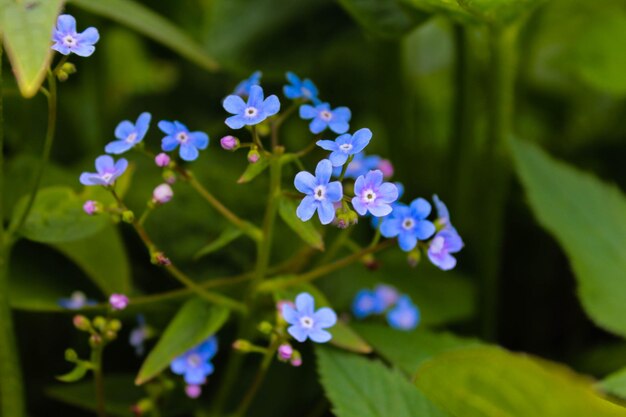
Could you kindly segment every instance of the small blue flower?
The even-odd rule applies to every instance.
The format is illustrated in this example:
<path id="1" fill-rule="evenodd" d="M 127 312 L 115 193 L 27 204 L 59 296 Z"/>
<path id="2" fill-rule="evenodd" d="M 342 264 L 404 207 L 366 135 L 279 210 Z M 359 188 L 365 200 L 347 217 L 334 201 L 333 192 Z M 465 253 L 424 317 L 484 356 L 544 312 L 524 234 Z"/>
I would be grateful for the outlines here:
<path id="1" fill-rule="evenodd" d="M 345 173 L 344 178 L 355 179 L 362 175 L 366 174 L 371 170 L 377 169 L 382 159 L 376 155 L 366 155 L 362 152 L 355 155 L 352 161 L 349 163 Z M 343 167 L 335 167 L 333 171 L 333 176 L 339 177 Z"/>
<path id="2" fill-rule="evenodd" d="M 391 238 L 397 236 L 399 245 L 402 250 L 408 252 L 414 249 L 417 244 L 418 240 L 425 240 L 432 236 L 436 230 L 434 224 L 426 219 L 431 211 L 431 205 L 423 198 L 416 199 L 408 206 L 401 204 L 395 206 L 391 215 L 383 220 L 381 227 L 381 233 L 384 237 Z"/>
<path id="3" fill-rule="evenodd" d="M 443 270 L 452 270 L 456 265 L 456 259 L 450 254 L 458 252 L 463 248 L 464 244 L 460 236 L 454 228 L 450 226 L 449 228 L 439 231 L 429 243 L 428 254 L 429 259 L 434 265 Z"/>
<path id="4" fill-rule="evenodd" d="M 74 291 L 69 298 L 62 298 L 58 300 L 58 305 L 61 307 L 72 310 L 81 309 L 86 306 L 96 305 L 98 303 L 94 300 L 88 299 L 84 293 L 80 291 Z"/>
<path id="5" fill-rule="evenodd" d="M 206 381 L 206 377 L 214 372 L 214 367 L 210 360 L 214 357 L 218 349 L 217 337 L 213 336 L 204 342 L 188 351 L 182 355 L 174 359 L 169 366 L 172 372 L 178 375 L 184 375 L 184 379 L 187 384 L 196 385 L 202 384 Z"/>
<path id="6" fill-rule="evenodd" d="M 148 131 L 151 118 L 151 114 L 144 111 L 138 118 L 135 124 L 127 120 L 120 122 L 117 126 L 114 133 L 117 140 L 106 145 L 105 152 L 112 154 L 121 154 L 127 151 L 142 141 Z"/>
<path id="7" fill-rule="evenodd" d="M 283 91 L 285 96 L 290 99 L 300 99 L 309 100 L 315 103 L 319 102 L 318 95 L 318 90 L 314 83 L 309 79 L 301 80 L 297 75 L 292 72 L 287 72 L 286 77 L 290 84 L 284 86 Z"/>
<path id="8" fill-rule="evenodd" d="M 351 118 L 351 111 L 346 107 L 338 107 L 333 110 L 331 110 L 329 103 L 319 103 L 315 107 L 307 104 L 301 105 L 299 112 L 300 117 L 305 120 L 312 119 L 309 128 L 312 133 L 317 134 L 322 132 L 327 128 L 338 134 L 342 134 L 347 132 L 349 128 L 349 122 Z"/>
<path id="9" fill-rule="evenodd" d="M 260 85 L 260 81 L 262 76 L 262 71 L 256 71 L 248 78 L 240 82 L 235 88 L 233 94 L 242 97 L 249 97 L 251 88 L 253 85 Z"/>
<path id="10" fill-rule="evenodd" d="M 334 141 L 328 140 L 322 140 L 315 142 L 321 148 L 332 152 L 330 153 L 329 159 L 334 167 L 343 166 L 351 155 L 355 155 L 361 152 L 369 143 L 372 137 L 372 131 L 366 128 L 362 128 L 354 133 L 353 135 L 345 134 L 339 136 Z"/>
<path id="11" fill-rule="evenodd" d="M 145 341 L 151 337 L 154 331 L 146 324 L 145 317 L 140 314 L 137 317 L 137 327 L 133 328 L 130 333 L 129 338 L 129 343 L 135 350 L 136 356 L 142 356 L 145 351 Z"/>
<path id="12" fill-rule="evenodd" d="M 343 192 L 342 185 L 339 181 L 329 182 L 332 171 L 332 166 L 329 160 L 324 159 L 319 162 L 316 168 L 315 176 L 305 171 L 300 172 L 295 176 L 294 184 L 297 190 L 306 195 L 298 206 L 296 214 L 303 221 L 308 221 L 314 214 L 316 209 L 321 223 L 325 225 L 331 223 L 335 217 L 335 208 L 333 203 L 341 201 L 343 197 Z"/>
<path id="13" fill-rule="evenodd" d="M 51 48 L 66 56 L 72 53 L 84 57 L 92 55 L 95 50 L 94 44 L 98 42 L 99 38 L 99 34 L 97 29 L 93 27 L 89 27 L 81 33 L 77 33 L 76 26 L 76 21 L 74 17 L 67 14 L 58 16 L 57 25 L 53 33 L 53 41 L 55 42 Z"/>
<path id="14" fill-rule="evenodd" d="M 167 135 L 162 140 L 161 147 L 163 151 L 172 151 L 180 145 L 179 152 L 181 159 L 188 161 L 192 161 L 198 158 L 199 154 L 198 150 L 202 150 L 206 149 L 209 143 L 209 138 L 206 133 L 199 131 L 190 132 L 185 125 L 177 121 L 171 122 L 163 120 L 158 123 L 158 128 Z"/>
<path id="15" fill-rule="evenodd" d="M 381 301 L 374 291 L 363 289 L 356 294 L 352 304 L 352 311 L 356 319 L 362 319 L 374 314 L 380 314 L 384 309 L 380 301 Z"/>
<path id="16" fill-rule="evenodd" d="M 117 178 L 124 173 L 128 166 L 128 161 L 121 157 L 116 163 L 110 155 L 102 155 L 97 158 L 95 162 L 97 173 L 93 173 L 83 172 L 80 177 L 80 182 L 84 185 L 88 186 L 95 185 L 110 186 L 114 184 Z"/>
<path id="17" fill-rule="evenodd" d="M 386 216 L 393 211 L 391 204 L 398 199 L 398 190 L 394 183 L 383 182 L 383 173 L 379 170 L 369 172 L 364 176 L 359 176 L 356 180 L 354 186 L 355 196 L 352 200 L 352 204 L 357 213 L 363 216 L 368 212 L 377 217 Z"/>
<path id="18" fill-rule="evenodd" d="M 402 205 L 399 201 L 402 197 L 404 193 L 405 189 L 403 184 L 399 182 L 394 182 L 397 188 L 398 192 L 398 198 L 392 205 L 392 211 L 398 205 Z M 376 217 L 372 216 L 371 219 L 371 226 L 375 229 L 377 229 L 381 223 L 384 218 Z"/>
<path id="19" fill-rule="evenodd" d="M 397 290 L 393 286 L 383 284 L 379 284 L 374 291 L 375 296 L 379 303 L 381 307 L 381 312 L 394 305 L 398 300 L 400 296 Z"/>
<path id="20" fill-rule="evenodd" d="M 434 201 L 438 219 L 444 226 L 450 224 L 450 218 L 449 211 L 447 207 L 439 198 L 436 194 L 432 196 Z"/>
<path id="21" fill-rule="evenodd" d="M 300 342 L 304 342 L 308 338 L 317 343 L 324 343 L 330 341 L 332 336 L 329 332 L 323 329 L 329 328 L 335 325 L 337 321 L 336 313 L 332 309 L 327 307 L 321 308 L 315 311 L 314 298 L 307 292 L 298 294 L 295 301 L 295 308 L 286 302 L 282 306 L 282 314 L 285 321 L 291 325 L 287 330 L 291 336 Z"/>
<path id="22" fill-rule="evenodd" d="M 418 308 L 414 305 L 409 296 L 403 295 L 398 300 L 394 308 L 388 312 L 386 317 L 389 324 L 393 328 L 406 331 L 415 329 L 419 323 L 420 319 L 420 313 Z"/>
<path id="23" fill-rule="evenodd" d="M 226 98 L 223 103 L 224 109 L 229 113 L 234 114 L 225 120 L 226 125 L 233 129 L 239 129 L 246 125 L 251 126 L 263 122 L 265 119 L 278 113 L 280 109 L 280 103 L 277 95 L 272 95 L 264 99 L 263 89 L 257 85 L 250 86 L 250 94 L 246 103 L 239 95 L 231 95 Z"/>

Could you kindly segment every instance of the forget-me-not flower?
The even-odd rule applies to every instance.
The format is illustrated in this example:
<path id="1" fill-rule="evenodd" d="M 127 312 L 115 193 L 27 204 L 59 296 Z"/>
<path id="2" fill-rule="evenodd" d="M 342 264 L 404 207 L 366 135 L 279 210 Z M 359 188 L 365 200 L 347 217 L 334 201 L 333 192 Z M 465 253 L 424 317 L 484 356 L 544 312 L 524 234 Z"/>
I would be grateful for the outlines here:
<path id="1" fill-rule="evenodd" d="M 436 230 L 434 224 L 426 219 L 431 211 L 431 206 L 429 202 L 422 198 L 415 199 L 409 206 L 401 204 L 395 206 L 391 215 L 383 220 L 380 230 L 382 235 L 387 238 L 398 237 L 398 241 L 400 248 L 404 251 L 408 252 L 414 249 L 417 244 L 418 240 L 425 240 L 432 236 Z"/>
<path id="2" fill-rule="evenodd" d="M 251 126 L 262 122 L 269 117 L 278 113 L 280 109 L 280 103 L 278 97 L 274 95 L 264 98 L 263 89 L 257 85 L 250 86 L 250 93 L 246 103 L 239 95 L 230 95 L 224 100 L 223 105 L 224 109 L 229 113 L 234 114 L 225 120 L 226 125 L 233 129 L 239 129 L 246 125 Z"/>
<path id="3" fill-rule="evenodd" d="M 260 81 L 262 76 L 262 71 L 255 71 L 250 77 L 240 82 L 235 88 L 233 94 L 242 97 L 249 97 L 251 88 L 253 85 L 260 85 Z"/>
<path id="4" fill-rule="evenodd" d="M 295 176 L 294 184 L 297 190 L 306 195 L 298 206 L 296 214 L 303 221 L 308 221 L 314 214 L 317 211 L 321 223 L 325 225 L 331 223 L 335 216 L 335 212 L 334 203 L 341 201 L 343 194 L 342 184 L 338 181 L 330 182 L 329 183 L 332 171 L 332 166 L 329 160 L 324 159 L 319 162 L 316 168 L 315 176 L 305 171 L 300 172 Z"/>
<path id="5" fill-rule="evenodd" d="M 309 79 L 305 79 L 301 80 L 294 72 L 286 72 L 286 78 L 290 84 L 284 86 L 283 91 L 285 96 L 290 99 L 300 99 L 309 100 L 315 103 L 319 102 L 318 95 L 318 90 L 314 83 Z"/>
<path id="6" fill-rule="evenodd" d="M 64 308 L 73 310 L 82 308 L 88 306 L 96 305 L 98 303 L 94 300 L 88 299 L 84 293 L 80 291 L 73 291 L 69 298 L 62 298 L 58 300 L 58 305 Z"/>
<path id="7" fill-rule="evenodd" d="M 206 377 L 214 372 L 214 367 L 210 360 L 214 357 L 218 349 L 217 337 L 213 336 L 204 342 L 188 351 L 182 355 L 174 359 L 169 366 L 172 372 L 178 375 L 183 375 L 186 383 L 192 385 L 198 385 L 202 384 L 206 381 Z"/>
<path id="8" fill-rule="evenodd" d="M 83 172 L 80 177 L 80 182 L 84 185 L 88 186 L 95 185 L 110 186 L 114 184 L 117 178 L 124 173 L 128 166 L 128 161 L 121 157 L 116 163 L 110 155 L 103 155 L 96 158 L 95 165 L 97 172 L 93 173 Z"/>
<path id="9" fill-rule="evenodd" d="M 393 286 L 382 284 L 378 284 L 374 290 L 374 294 L 378 301 L 381 306 L 382 311 L 381 312 L 394 305 L 398 300 L 400 296 L 397 290 Z"/>
<path id="10" fill-rule="evenodd" d="M 163 120 L 158 123 L 158 128 L 167 135 L 162 140 L 161 146 L 163 151 L 172 151 L 180 146 L 179 151 L 180 158 L 186 161 L 192 161 L 198 158 L 200 150 L 206 149 L 209 143 L 209 138 L 206 133 L 199 131 L 190 132 L 185 125 L 177 121 L 172 122 Z"/>
<path id="11" fill-rule="evenodd" d="M 362 319 L 374 314 L 380 314 L 384 309 L 379 298 L 377 296 L 375 292 L 367 289 L 361 289 L 356 295 L 352 303 L 352 312 L 357 319 Z"/>
<path id="12" fill-rule="evenodd" d="M 300 293 L 296 298 L 294 307 L 286 303 L 282 307 L 282 314 L 285 321 L 291 325 L 287 330 L 291 336 L 300 342 L 304 342 L 308 338 L 317 343 L 322 343 L 327 342 L 333 337 L 330 333 L 324 329 L 329 328 L 335 325 L 337 321 L 336 313 L 332 309 L 327 307 L 321 308 L 315 311 L 314 298 L 308 293 Z"/>
<path id="13" fill-rule="evenodd" d="M 366 128 L 361 128 L 352 135 L 350 134 L 342 134 L 333 141 L 331 140 L 320 140 L 315 143 L 323 149 L 330 151 L 329 159 L 334 167 L 343 166 L 347 161 L 350 156 L 360 153 L 369 143 L 372 137 L 372 131 Z"/>
<path id="14" fill-rule="evenodd" d="M 346 107 L 338 107 L 332 110 L 329 103 L 321 103 L 314 106 L 306 104 L 302 105 L 299 110 L 299 114 L 301 118 L 307 120 L 312 119 L 309 128 L 312 133 L 317 134 L 322 132 L 327 128 L 338 134 L 342 134 L 347 132 L 349 128 L 349 123 L 351 116 L 351 111 Z"/>
<path id="15" fill-rule="evenodd" d="M 120 154 L 127 151 L 142 141 L 148 131 L 151 118 L 151 114 L 147 112 L 143 112 L 138 118 L 135 124 L 127 120 L 120 122 L 117 126 L 114 133 L 118 140 L 113 141 L 106 145 L 105 150 L 106 153 L 115 154 Z"/>
<path id="16" fill-rule="evenodd" d="M 420 320 L 420 313 L 418 308 L 413 303 L 409 296 L 403 295 L 398 300 L 396 304 L 392 309 L 388 311 L 386 318 L 390 326 L 396 329 L 403 330 L 412 330 L 416 328 Z"/>
<path id="17" fill-rule="evenodd" d="M 68 55 L 71 53 L 84 57 L 92 55 L 95 50 L 94 44 L 98 42 L 99 38 L 99 34 L 97 29 L 93 27 L 89 27 L 81 33 L 78 33 L 76 27 L 76 21 L 74 17 L 67 14 L 58 16 L 57 25 L 53 33 L 53 41 L 55 42 L 52 46 L 53 49 L 64 55 Z"/>
<path id="18" fill-rule="evenodd" d="M 463 248 L 464 244 L 460 236 L 452 226 L 450 228 L 439 231 L 429 243 L 428 252 L 429 259 L 434 265 L 443 270 L 452 270 L 456 265 L 456 258 L 450 254 L 458 252 Z"/>
<path id="19" fill-rule="evenodd" d="M 360 215 L 364 215 L 368 212 L 377 217 L 382 217 L 387 215 L 392 212 L 392 208 L 391 204 L 398 199 L 398 190 L 394 183 L 383 182 L 383 173 L 379 170 L 369 171 L 365 176 L 359 176 L 356 180 L 354 186 L 355 196 L 352 200 L 352 204 L 356 212 Z"/>
<path id="20" fill-rule="evenodd" d="M 367 155 L 363 152 L 354 155 L 353 159 L 348 165 L 343 178 L 355 179 L 362 175 L 367 174 L 370 170 L 374 170 L 378 168 L 381 158 L 377 155 Z M 333 171 L 333 176 L 339 177 L 343 167 L 335 167 Z"/>
<path id="21" fill-rule="evenodd" d="M 136 356 L 142 356 L 145 351 L 145 342 L 148 338 L 152 336 L 153 331 L 146 323 L 144 316 L 140 314 L 137 317 L 137 327 L 132 329 L 129 335 L 129 343 L 135 350 Z"/>

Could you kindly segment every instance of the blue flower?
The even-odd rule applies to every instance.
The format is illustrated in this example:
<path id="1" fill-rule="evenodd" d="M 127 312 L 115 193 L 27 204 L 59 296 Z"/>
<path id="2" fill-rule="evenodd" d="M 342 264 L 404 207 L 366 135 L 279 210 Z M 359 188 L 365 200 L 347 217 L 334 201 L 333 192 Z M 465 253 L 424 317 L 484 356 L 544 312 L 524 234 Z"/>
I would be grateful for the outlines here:
<path id="1" fill-rule="evenodd" d="M 383 173 L 379 170 L 374 171 L 370 171 L 364 176 L 359 176 L 356 180 L 354 186 L 355 196 L 352 200 L 352 205 L 358 214 L 364 215 L 368 212 L 377 217 L 382 217 L 387 215 L 392 212 L 392 203 L 398 199 L 398 190 L 394 183 L 383 182 Z"/>
<path id="2" fill-rule="evenodd" d="M 381 227 L 381 233 L 384 237 L 391 238 L 397 236 L 399 245 L 402 250 L 408 252 L 414 249 L 417 244 L 418 240 L 425 240 L 432 236 L 436 230 L 434 224 L 426 219 L 431 211 L 431 205 L 423 198 L 416 199 L 408 206 L 401 204 L 395 206 L 391 215 L 383 220 Z"/>
<path id="3" fill-rule="evenodd" d="M 200 150 L 206 149 L 209 143 L 209 138 L 206 133 L 199 131 L 189 132 L 188 128 L 183 124 L 177 121 L 171 122 L 163 120 L 158 123 L 158 127 L 167 135 L 162 140 L 161 146 L 163 151 L 172 151 L 180 145 L 179 152 L 181 159 L 188 161 L 192 161 L 198 158 Z"/>
<path id="4" fill-rule="evenodd" d="M 127 151 L 143 140 L 148 130 L 151 119 L 151 114 L 144 111 L 138 118 L 135 124 L 127 120 L 120 122 L 115 129 L 115 136 L 118 140 L 108 143 L 105 148 L 105 152 L 112 154 L 120 154 Z"/>
<path id="5" fill-rule="evenodd" d="M 55 42 L 51 48 L 66 56 L 72 53 L 84 57 L 92 55 L 95 50 L 94 44 L 98 42 L 99 38 L 99 34 L 97 29 L 93 27 L 89 27 L 81 33 L 77 33 L 76 28 L 76 21 L 74 17 L 70 15 L 65 14 L 59 16 L 57 20 L 57 26 L 53 33 L 53 41 Z"/>
<path id="6" fill-rule="evenodd" d="M 398 191 L 398 198 L 392 205 L 392 211 L 398 205 L 402 205 L 399 201 L 402 197 L 404 193 L 405 189 L 403 184 L 399 182 L 394 182 Z M 377 229 L 381 223 L 384 218 L 376 217 L 372 216 L 371 219 L 371 226 L 375 229 Z"/>
<path id="7" fill-rule="evenodd" d="M 317 343 L 322 343 L 327 342 L 333 337 L 330 333 L 324 329 L 329 328 L 335 325 L 337 321 L 336 313 L 332 309 L 325 307 L 315 311 L 314 298 L 307 292 L 298 294 L 295 301 L 295 308 L 287 303 L 283 304 L 282 309 L 282 314 L 285 321 L 291 325 L 287 330 L 291 336 L 300 342 L 304 342 L 308 338 Z"/>
<path id="8" fill-rule="evenodd" d="M 332 222 L 335 216 L 335 209 L 333 203 L 341 201 L 343 197 L 343 192 L 342 185 L 339 181 L 329 182 L 332 171 L 332 166 L 329 160 L 324 159 L 319 162 L 316 168 L 315 176 L 305 171 L 300 172 L 295 176 L 294 184 L 297 190 L 306 195 L 298 206 L 296 214 L 303 221 L 308 221 L 317 210 L 319 218 L 322 224 L 326 225 Z"/>
<path id="9" fill-rule="evenodd" d="M 349 163 L 343 178 L 357 179 L 355 178 L 367 174 L 371 170 L 377 169 L 380 163 L 381 159 L 378 155 L 367 155 L 363 152 L 354 155 L 353 160 Z M 333 171 L 333 176 L 339 177 L 343 167 L 335 167 Z"/>
<path id="10" fill-rule="evenodd" d="M 437 213 L 438 220 L 444 225 L 446 225 L 450 224 L 450 217 L 449 212 L 447 207 L 439 198 L 436 194 L 432 196 L 434 201 Z"/>
<path id="11" fill-rule="evenodd" d="M 184 375 L 184 379 L 187 384 L 196 385 L 202 384 L 206 381 L 206 377 L 214 372 L 214 367 L 210 361 L 214 357 L 218 349 L 217 337 L 213 336 L 204 342 L 188 351 L 182 355 L 174 359 L 169 366 L 172 372 L 178 375 Z"/>
<path id="12" fill-rule="evenodd" d="M 153 331 L 146 323 L 144 315 L 138 314 L 137 317 L 137 327 L 133 328 L 130 333 L 129 338 L 129 343 L 135 350 L 136 356 L 142 356 L 145 351 L 145 341 L 152 336 Z"/>
<path id="13" fill-rule="evenodd" d="M 253 85 L 260 85 L 260 81 L 262 76 L 262 71 L 256 71 L 248 78 L 240 82 L 235 88 L 233 94 L 242 97 L 246 97 L 250 95 L 250 90 Z"/>
<path id="14" fill-rule="evenodd" d="M 309 100 L 315 103 L 319 102 L 318 95 L 318 90 L 314 83 L 309 79 L 301 80 L 297 75 L 292 72 L 287 72 L 286 77 L 290 84 L 284 86 L 283 91 L 285 96 L 290 99 L 300 99 Z"/>
<path id="15" fill-rule="evenodd" d="M 342 134 L 348 131 L 351 114 L 350 110 L 346 107 L 338 107 L 333 110 L 331 110 L 329 103 L 319 103 L 315 107 L 307 104 L 301 106 L 299 112 L 301 118 L 307 120 L 312 119 L 309 128 L 312 133 L 317 134 L 322 132 L 327 128 L 338 134 Z"/>
<path id="16" fill-rule="evenodd" d="M 430 260 L 434 265 L 443 270 L 452 270 L 456 265 L 456 259 L 450 254 L 458 252 L 463 248 L 464 244 L 460 236 L 453 227 L 449 227 L 438 232 L 430 242 L 428 250 L 428 256 Z"/>
<path id="17" fill-rule="evenodd" d="M 93 173 L 83 172 L 80 177 L 80 182 L 84 185 L 88 186 L 95 185 L 110 186 L 114 184 L 117 178 L 124 173 L 128 166 L 128 161 L 121 157 L 116 163 L 110 155 L 102 155 L 97 158 L 95 162 L 97 173 Z"/>
<path id="18" fill-rule="evenodd" d="M 420 320 L 420 313 L 418 308 L 412 302 L 409 296 L 403 295 L 398 300 L 395 306 L 387 314 L 386 318 L 390 326 L 396 329 L 403 330 L 412 330 L 416 328 Z"/>
<path id="19" fill-rule="evenodd" d="M 366 128 L 362 128 L 354 133 L 353 135 L 345 134 L 339 136 L 334 141 L 328 140 L 322 140 L 315 142 L 321 148 L 332 152 L 330 153 L 329 159 L 334 167 L 343 166 L 351 155 L 355 155 L 361 152 L 369 143 L 372 137 L 372 131 Z"/>
<path id="20" fill-rule="evenodd" d="M 374 291 L 363 289 L 356 294 L 352 304 L 352 312 L 357 319 L 362 319 L 374 314 L 380 314 L 384 309 L 380 301 L 381 301 Z"/>
<path id="21" fill-rule="evenodd" d="M 86 306 L 96 305 L 98 303 L 94 300 L 88 299 L 84 293 L 80 291 L 74 291 L 69 298 L 62 298 L 58 300 L 58 305 L 61 307 L 72 310 L 81 309 Z"/>
<path id="22" fill-rule="evenodd" d="M 260 123 L 269 117 L 278 113 L 280 109 L 280 103 L 277 95 L 272 95 L 264 99 L 263 89 L 257 85 L 253 85 L 250 89 L 250 94 L 246 103 L 239 95 L 230 95 L 224 100 L 223 105 L 224 109 L 229 113 L 234 114 L 225 120 L 226 125 L 233 129 L 239 129 L 246 125 L 251 126 Z"/>
<path id="23" fill-rule="evenodd" d="M 397 290 L 393 287 L 389 285 L 381 284 L 375 288 L 374 292 L 375 296 L 379 303 L 381 307 L 381 312 L 394 305 L 398 300 L 400 296 Z"/>

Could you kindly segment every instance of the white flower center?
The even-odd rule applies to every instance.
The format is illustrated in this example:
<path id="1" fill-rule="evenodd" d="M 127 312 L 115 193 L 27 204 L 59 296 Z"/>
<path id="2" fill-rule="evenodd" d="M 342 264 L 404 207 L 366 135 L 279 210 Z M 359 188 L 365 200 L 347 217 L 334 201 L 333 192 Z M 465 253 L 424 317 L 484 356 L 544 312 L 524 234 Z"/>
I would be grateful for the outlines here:
<path id="1" fill-rule="evenodd" d="M 258 109 L 254 107 L 247 107 L 244 112 L 246 117 L 251 117 L 249 118 L 255 117 L 258 113 Z"/>
<path id="2" fill-rule="evenodd" d="M 352 150 L 353 146 L 352 144 L 347 143 L 339 146 L 340 150 L 341 150 L 345 153 L 347 153 Z"/>
<path id="3" fill-rule="evenodd" d="M 411 218 L 407 218 L 403 220 L 402 226 L 405 230 L 409 230 L 413 228 L 415 224 L 414 220 Z"/>
<path id="4" fill-rule="evenodd" d="M 376 195 L 376 194 L 373 190 L 369 189 L 370 190 L 366 190 L 363 194 L 363 199 L 364 199 L 366 203 L 370 203 L 374 202 L 377 196 Z"/>
<path id="5" fill-rule="evenodd" d="M 431 241 L 430 248 L 429 248 L 433 253 L 437 254 L 442 252 L 444 248 L 444 245 L 445 241 L 443 237 L 439 236 L 437 236 Z"/>
<path id="6" fill-rule="evenodd" d="M 179 132 L 176 136 L 177 141 L 182 144 L 186 143 L 188 141 L 189 137 L 187 133 L 185 132 Z"/>
<path id="7" fill-rule="evenodd" d="M 314 191 L 314 196 L 315 200 L 320 201 L 325 199 L 326 189 L 326 187 L 321 185 L 319 186 L 317 186 Z"/>
<path id="8" fill-rule="evenodd" d="M 313 318 L 306 316 L 304 316 L 300 318 L 300 324 L 303 328 L 308 329 L 312 328 L 314 324 L 314 322 Z"/>
<path id="9" fill-rule="evenodd" d="M 75 38 L 74 37 L 70 35 L 66 35 L 62 40 L 63 44 L 68 47 L 72 47 L 76 46 L 77 42 Z"/>
<path id="10" fill-rule="evenodd" d="M 322 110 L 320 113 L 320 117 L 324 120 L 327 121 L 331 120 L 332 116 L 332 114 L 330 111 L 326 110 Z"/>
<path id="11" fill-rule="evenodd" d="M 126 142 L 130 144 L 134 143 L 137 137 L 137 135 L 134 131 L 133 133 L 129 134 L 126 139 Z"/>
<path id="12" fill-rule="evenodd" d="M 197 354 L 192 354 L 188 356 L 187 361 L 188 365 L 192 367 L 198 367 L 202 362 L 202 358 Z"/>
<path id="13" fill-rule="evenodd" d="M 101 175 L 102 180 L 103 180 L 108 183 L 113 177 L 113 174 L 111 173 L 106 173 Z"/>

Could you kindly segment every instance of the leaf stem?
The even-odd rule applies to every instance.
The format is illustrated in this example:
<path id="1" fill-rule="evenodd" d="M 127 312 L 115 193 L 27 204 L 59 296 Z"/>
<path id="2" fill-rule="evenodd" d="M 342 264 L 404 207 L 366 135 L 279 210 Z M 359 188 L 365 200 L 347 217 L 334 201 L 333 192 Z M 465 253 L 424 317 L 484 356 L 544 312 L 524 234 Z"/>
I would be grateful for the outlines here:
<path id="1" fill-rule="evenodd" d="M 243 417 L 247 411 L 261 386 L 266 376 L 278 347 L 277 338 L 274 338 L 270 346 L 264 355 L 259 368 L 252 384 L 244 396 L 239 406 L 232 417 Z"/>

